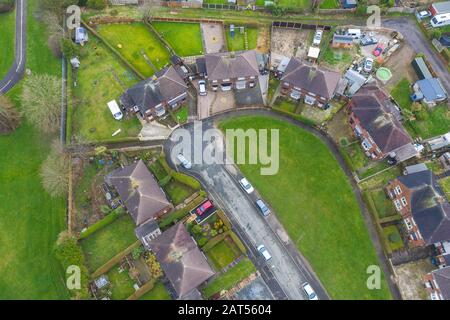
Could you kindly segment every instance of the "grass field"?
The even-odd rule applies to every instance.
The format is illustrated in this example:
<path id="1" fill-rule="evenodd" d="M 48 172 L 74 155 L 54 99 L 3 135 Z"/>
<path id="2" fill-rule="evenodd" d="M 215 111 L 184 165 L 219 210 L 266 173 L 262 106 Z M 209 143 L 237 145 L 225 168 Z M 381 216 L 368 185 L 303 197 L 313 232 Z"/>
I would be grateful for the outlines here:
<path id="1" fill-rule="evenodd" d="M 0 14 L 0 70 L 0 79 L 2 79 L 6 74 L 14 61 L 14 56 L 15 48 L 14 50 L 15 38 L 15 11 L 12 12 Z"/>
<path id="2" fill-rule="evenodd" d="M 194 190 L 187 186 L 179 182 L 174 179 L 172 179 L 168 184 L 164 186 L 164 189 L 167 194 L 170 198 L 174 204 L 175 206 L 181 203 L 187 198 L 194 193 Z"/>
<path id="3" fill-rule="evenodd" d="M 398 250 L 404 247 L 404 244 L 399 231 L 397 227 L 394 225 L 392 225 L 387 227 L 383 228 L 383 235 L 385 238 L 386 243 L 387 243 L 392 251 Z"/>
<path id="4" fill-rule="evenodd" d="M 129 215 L 125 214 L 110 224 L 97 231 L 81 241 L 81 246 L 85 255 L 88 267 L 91 272 L 93 272 L 116 255 L 137 241 L 134 232 L 135 227 L 134 223 Z"/>
<path id="5" fill-rule="evenodd" d="M 162 283 L 158 281 L 151 290 L 139 298 L 139 300 L 171 300 L 171 297 Z"/>
<path id="6" fill-rule="evenodd" d="M 152 22 L 154 27 L 170 45 L 175 52 L 181 57 L 188 56 L 199 55 L 203 53 L 203 48 L 200 27 L 200 25 L 196 23 L 182 23 L 160 22 Z"/>
<path id="7" fill-rule="evenodd" d="M 229 26 L 226 27 L 226 32 L 227 46 L 229 51 L 239 51 L 246 50 L 245 45 L 245 38 L 244 34 L 241 34 L 239 29 L 235 29 L 235 33 L 233 39 L 229 31 Z M 253 27 L 245 27 L 245 31 L 247 32 L 248 50 L 256 49 L 257 43 L 258 33 L 258 29 Z"/>
<path id="8" fill-rule="evenodd" d="M 310 8 L 311 6 L 311 2 L 308 0 L 279 0 L 275 1 L 278 6 L 292 8 L 299 9 L 303 9 Z"/>
<path id="9" fill-rule="evenodd" d="M 322 9 L 337 9 L 341 7 L 341 6 L 338 0 L 323 0 L 320 5 L 319 8 Z"/>
<path id="10" fill-rule="evenodd" d="M 128 274 L 128 270 L 125 270 L 120 273 L 118 272 L 119 266 L 115 265 L 109 272 L 108 270 L 107 276 L 111 284 L 111 289 L 112 293 L 111 298 L 113 300 L 124 300 L 134 293 L 135 291 L 133 287 L 134 281 L 130 278 Z"/>
<path id="11" fill-rule="evenodd" d="M 206 297 L 210 297 L 216 293 L 220 292 L 222 290 L 227 290 L 231 288 L 254 272 L 256 272 L 256 269 L 251 261 L 246 257 L 233 267 L 229 269 L 226 273 L 220 275 L 209 283 L 202 291 Z"/>
<path id="12" fill-rule="evenodd" d="M 219 271 L 228 265 L 235 260 L 239 256 L 239 252 L 237 248 L 232 248 L 227 241 L 223 240 L 206 252 L 206 256 L 207 256 L 209 261 L 213 264 L 216 270 Z"/>
<path id="13" fill-rule="evenodd" d="M 53 252 L 53 247 L 59 232 L 65 228 L 65 200 L 61 198 L 50 198 L 47 193 L 43 190 L 39 174 L 42 163 L 48 153 L 52 137 L 42 135 L 24 120 L 21 126 L 12 134 L 8 136 L 0 136 L 0 149 L 6 151 L 0 158 L 0 165 L 2 169 L 0 173 L 0 231 L 1 237 L 0 254 L 2 258 L 0 262 L 0 299 L 67 299 L 69 295 L 65 286 L 64 272 L 54 257 Z M 27 67 L 37 73 L 48 73 L 56 75 L 60 75 L 61 66 L 59 60 L 53 58 L 46 44 L 42 39 L 46 39 L 45 26 L 34 19 L 31 14 L 36 7 L 36 2 L 29 2 L 27 8 L 28 12 L 27 21 L 28 25 L 27 62 Z M 21 83 L 7 94 L 17 102 L 21 91 Z"/>
<path id="14" fill-rule="evenodd" d="M 278 174 L 271 176 L 260 176 L 260 165 L 240 165 L 241 171 L 253 184 L 265 199 L 274 209 L 281 222 L 300 251 L 307 259 L 333 299 L 387 299 L 392 298 L 383 276 L 381 290 L 368 290 L 366 284 L 368 275 L 366 271 L 369 266 L 379 264 L 356 200 L 347 178 L 329 150 L 318 138 L 295 126 L 282 121 L 267 117 L 247 117 L 228 119 L 220 124 L 221 129 L 235 128 L 278 129 L 280 138 L 279 152 L 280 156 Z"/>
<path id="15" fill-rule="evenodd" d="M 169 53 L 162 43 L 152 31 L 143 23 L 133 23 L 131 24 L 110 24 L 100 25 L 98 28 L 98 32 L 113 46 L 140 72 L 145 76 L 148 77 L 155 73 L 144 57 L 143 53 L 145 53 L 155 67 L 159 70 L 169 63 Z M 123 48 L 118 48 L 119 43 Z"/>
<path id="16" fill-rule="evenodd" d="M 125 89 L 138 82 L 138 78 L 127 68 L 95 37 L 91 34 L 88 43 L 83 47 L 80 59 L 81 65 L 77 73 L 77 86 L 73 89 L 74 97 L 75 95 L 72 127 L 73 133 L 89 141 L 114 140 L 137 136 L 140 131 L 141 126 L 137 118 L 133 116 L 131 118 L 118 121 L 114 119 L 107 106 L 108 102 L 114 99 L 118 99 Z M 120 133 L 113 137 L 112 135 L 117 129 L 121 129 Z"/>

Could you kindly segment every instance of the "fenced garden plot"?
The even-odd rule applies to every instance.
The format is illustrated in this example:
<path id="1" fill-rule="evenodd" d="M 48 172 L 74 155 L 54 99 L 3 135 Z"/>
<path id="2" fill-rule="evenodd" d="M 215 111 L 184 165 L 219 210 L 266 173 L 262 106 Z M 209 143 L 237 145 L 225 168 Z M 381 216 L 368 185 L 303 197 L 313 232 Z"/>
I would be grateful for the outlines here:
<path id="1" fill-rule="evenodd" d="M 170 54 L 163 44 L 153 32 L 142 22 L 136 22 L 128 24 L 104 24 L 97 26 L 97 30 L 102 37 L 111 45 L 144 76 L 149 77 L 155 73 L 154 67 L 158 71 L 169 63 Z"/>
<path id="2" fill-rule="evenodd" d="M 227 266 L 238 258 L 242 253 L 230 237 L 228 236 L 222 240 L 214 246 L 205 252 L 205 253 L 209 260 L 217 271 L 219 271 Z"/>
<path id="3" fill-rule="evenodd" d="M 383 228 L 383 237 L 386 244 L 390 247 L 391 251 L 394 251 L 402 249 L 404 247 L 404 243 L 402 239 L 401 235 L 396 225 L 392 225 L 387 227 Z"/>
<path id="4" fill-rule="evenodd" d="M 171 300 L 171 298 L 163 283 L 159 281 L 154 284 L 153 288 L 139 298 L 139 300 Z"/>
<path id="5" fill-rule="evenodd" d="M 129 275 L 127 269 L 123 269 L 119 266 L 115 266 L 106 274 L 111 284 L 111 300 L 124 300 L 135 292 L 134 286 L 135 282 Z"/>
<path id="6" fill-rule="evenodd" d="M 204 197 L 206 196 L 201 194 L 192 201 L 189 203 L 184 207 L 178 210 L 168 214 L 162 217 L 159 222 L 159 225 L 161 229 L 166 229 L 168 228 L 182 219 L 189 214 L 189 212 L 200 204 L 207 198 Z"/>
<path id="7" fill-rule="evenodd" d="M 194 56 L 203 54 L 203 48 L 200 27 L 199 23 L 179 23 L 156 21 L 151 24 L 164 40 L 168 42 L 177 55 L 184 57 L 185 56 Z"/>
<path id="8" fill-rule="evenodd" d="M 240 33 L 240 28 L 235 28 L 234 37 L 232 37 L 229 29 L 229 25 L 225 25 L 225 29 L 227 45 L 229 51 L 236 51 L 251 50 L 257 48 L 258 29 L 255 27 L 244 26 L 244 33 Z"/>
<path id="9" fill-rule="evenodd" d="M 96 37 L 91 34 L 88 43 L 81 49 L 80 60 L 81 64 L 78 70 L 76 79 L 71 79 L 77 84 L 72 88 L 73 96 L 73 100 L 72 130 L 75 138 L 79 138 L 85 141 L 120 140 L 126 138 L 136 138 L 142 127 L 137 118 L 133 116 L 119 121 L 115 120 L 107 106 L 108 102 L 114 99 L 118 99 L 125 90 L 138 82 L 139 80 L 134 73 L 130 70 L 103 44 Z M 118 129 L 122 130 L 117 135 L 111 136 Z"/>

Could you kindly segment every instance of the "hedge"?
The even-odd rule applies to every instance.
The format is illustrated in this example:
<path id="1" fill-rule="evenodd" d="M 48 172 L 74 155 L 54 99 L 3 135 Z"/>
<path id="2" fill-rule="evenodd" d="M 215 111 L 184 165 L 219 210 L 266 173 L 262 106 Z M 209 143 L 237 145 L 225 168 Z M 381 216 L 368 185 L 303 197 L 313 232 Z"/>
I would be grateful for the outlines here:
<path id="1" fill-rule="evenodd" d="M 107 272 L 114 266 L 120 262 L 124 257 L 130 253 L 136 248 L 141 245 L 141 243 L 138 239 L 137 241 L 121 252 L 116 255 L 111 259 L 103 265 L 97 269 L 93 274 L 92 272 L 91 278 L 94 279 Z"/>
<path id="2" fill-rule="evenodd" d="M 229 230 L 227 231 L 222 233 L 213 238 L 202 247 L 202 249 L 205 253 L 206 252 L 211 249 L 216 245 L 226 238 L 231 232 L 231 230 Z"/>
<path id="3" fill-rule="evenodd" d="M 223 209 L 219 209 L 216 214 L 217 214 L 218 217 L 223 221 L 224 225 L 228 227 L 228 229 L 231 229 L 232 227 L 231 223 L 222 210 Z"/>
<path id="4" fill-rule="evenodd" d="M 192 189 L 197 190 L 201 189 L 201 185 L 199 181 L 192 177 L 188 175 L 174 171 L 173 173 L 172 171 L 172 177 L 179 182 L 186 185 Z"/>
<path id="5" fill-rule="evenodd" d="M 88 287 L 89 283 L 89 273 L 88 269 L 85 264 L 84 256 L 81 248 L 78 244 L 76 237 L 69 234 L 69 233 L 65 231 L 60 234 L 57 242 L 54 248 L 55 256 L 60 263 L 62 267 L 65 272 L 69 266 L 79 266 L 81 273 L 81 288 L 79 289 L 69 290 L 72 298 L 77 299 L 89 299 L 89 291 Z"/>
<path id="6" fill-rule="evenodd" d="M 231 238 L 237 246 L 241 252 L 245 254 L 247 251 L 247 249 L 241 240 L 235 233 L 231 231 L 229 234 Z"/>
<path id="7" fill-rule="evenodd" d="M 178 220 L 182 218 L 187 215 L 189 211 L 193 209 L 205 200 L 205 197 L 202 195 L 200 195 L 192 201 L 185 207 L 169 214 L 164 216 L 160 221 L 158 226 L 162 229 L 167 227 L 172 224 L 175 220 Z"/>
<path id="8" fill-rule="evenodd" d="M 125 210 L 121 207 L 119 207 L 105 217 L 88 227 L 86 230 L 82 231 L 79 237 L 80 240 L 85 238 L 106 226 L 110 224 L 116 220 L 125 213 Z"/>
<path id="9" fill-rule="evenodd" d="M 132 295 L 127 298 L 127 300 L 136 300 L 138 299 L 152 289 L 153 289 L 157 279 L 153 278 L 146 283 L 136 291 Z"/>

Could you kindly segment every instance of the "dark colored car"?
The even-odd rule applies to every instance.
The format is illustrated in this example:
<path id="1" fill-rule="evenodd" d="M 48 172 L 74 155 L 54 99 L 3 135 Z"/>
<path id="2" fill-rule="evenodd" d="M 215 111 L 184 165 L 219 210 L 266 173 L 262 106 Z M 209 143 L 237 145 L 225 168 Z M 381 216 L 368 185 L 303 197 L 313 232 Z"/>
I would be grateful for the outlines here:
<path id="1" fill-rule="evenodd" d="M 196 213 L 200 216 L 209 209 L 213 207 L 213 205 L 212 201 L 208 200 L 209 201 L 204 202 L 201 206 L 197 208 Z"/>

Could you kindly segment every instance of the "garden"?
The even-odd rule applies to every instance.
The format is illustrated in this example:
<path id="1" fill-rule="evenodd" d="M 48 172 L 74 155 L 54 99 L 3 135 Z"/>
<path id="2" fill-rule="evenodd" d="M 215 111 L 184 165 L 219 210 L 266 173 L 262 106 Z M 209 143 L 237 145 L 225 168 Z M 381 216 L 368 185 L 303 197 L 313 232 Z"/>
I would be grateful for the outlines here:
<path id="1" fill-rule="evenodd" d="M 225 26 L 226 30 L 226 36 L 228 51 L 236 51 L 251 50 L 257 48 L 258 28 L 254 27 L 244 26 L 244 33 L 241 33 L 240 28 L 235 28 L 234 37 L 231 37 L 231 33 L 229 31 L 229 26 Z M 247 47 L 246 44 L 246 39 L 247 41 Z"/>
<path id="2" fill-rule="evenodd" d="M 239 165 L 243 175 L 249 178 L 253 184 L 274 209 L 279 219 L 292 239 L 298 239 L 296 243 L 299 250 L 308 260 L 333 299 L 390 299 L 391 297 L 385 278 L 381 283 L 381 290 L 368 290 L 366 284 L 366 269 L 368 265 L 378 265 L 379 263 L 372 243 L 350 183 L 329 149 L 317 137 L 285 121 L 263 116 L 247 116 L 223 121 L 219 126 L 222 130 L 235 128 L 250 129 L 276 129 L 280 131 L 280 156 L 278 173 L 272 176 L 260 176 L 260 165 Z M 338 189 L 339 196 L 335 197 Z"/>
<path id="3" fill-rule="evenodd" d="M 200 24 L 196 23 L 183 23 L 161 22 L 152 22 L 153 26 L 165 41 L 167 41 L 176 54 L 182 57 L 199 55 L 203 54 L 203 47 L 200 28 Z"/>
<path id="4" fill-rule="evenodd" d="M 383 233 L 385 242 L 389 245 L 391 251 L 401 250 L 404 246 L 404 244 L 401 235 L 398 229 L 395 225 L 393 225 L 383 228 Z"/>
<path id="5" fill-rule="evenodd" d="M 148 26 L 141 22 L 127 24 L 102 24 L 97 27 L 99 34 L 111 45 L 145 77 L 151 77 L 155 72 L 154 67 L 159 70 L 169 63 L 170 54 L 163 44 Z"/>
<path id="6" fill-rule="evenodd" d="M 118 57 L 112 52 L 94 36 L 90 33 L 89 42 L 81 49 L 80 58 L 81 65 L 77 72 L 74 72 L 72 80 L 76 82 L 76 86 L 72 88 L 73 96 L 71 100 L 72 109 L 69 108 L 68 112 L 72 119 L 72 127 L 70 131 L 73 133 L 72 139 L 84 141 L 89 141 L 122 140 L 126 138 L 136 138 L 142 127 L 138 119 L 134 116 L 119 121 L 114 119 L 106 104 L 110 101 L 119 98 L 124 91 L 139 81 L 138 77 L 122 63 Z M 120 130 L 119 134 L 113 135 L 117 130 Z"/>
<path id="7" fill-rule="evenodd" d="M 321 1 L 319 8 L 322 9 L 337 9 L 341 8 L 341 6 L 339 0 L 325 0 Z"/>

